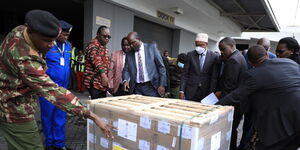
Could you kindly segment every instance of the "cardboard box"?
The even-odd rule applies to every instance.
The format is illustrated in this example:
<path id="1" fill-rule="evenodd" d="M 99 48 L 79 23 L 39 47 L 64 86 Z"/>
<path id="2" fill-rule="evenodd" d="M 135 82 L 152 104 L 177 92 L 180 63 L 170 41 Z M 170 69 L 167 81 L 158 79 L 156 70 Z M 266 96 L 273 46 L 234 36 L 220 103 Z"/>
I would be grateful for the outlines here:
<path id="1" fill-rule="evenodd" d="M 233 116 L 233 107 L 227 106 L 204 105 L 200 103 L 180 100 L 160 98 L 149 97 L 137 95 L 129 95 L 131 96 L 112 97 L 89 101 L 89 109 L 93 112 L 100 116 L 102 120 L 118 128 L 118 130 L 114 131 L 115 139 L 109 139 L 105 137 L 92 121 L 88 120 L 88 136 L 87 141 L 89 150 L 160 150 L 224 150 L 229 149 Z"/>

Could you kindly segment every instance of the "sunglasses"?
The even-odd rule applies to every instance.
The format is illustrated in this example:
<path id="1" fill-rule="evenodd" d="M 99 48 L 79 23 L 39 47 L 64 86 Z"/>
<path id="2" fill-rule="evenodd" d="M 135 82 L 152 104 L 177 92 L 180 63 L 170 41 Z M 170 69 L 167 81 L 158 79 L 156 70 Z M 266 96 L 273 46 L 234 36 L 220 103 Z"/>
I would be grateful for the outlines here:
<path id="1" fill-rule="evenodd" d="M 109 35 L 100 35 L 104 38 L 110 39 L 112 37 Z"/>
<path id="2" fill-rule="evenodd" d="M 281 54 L 285 52 L 286 51 L 288 50 L 276 50 L 276 52 Z"/>

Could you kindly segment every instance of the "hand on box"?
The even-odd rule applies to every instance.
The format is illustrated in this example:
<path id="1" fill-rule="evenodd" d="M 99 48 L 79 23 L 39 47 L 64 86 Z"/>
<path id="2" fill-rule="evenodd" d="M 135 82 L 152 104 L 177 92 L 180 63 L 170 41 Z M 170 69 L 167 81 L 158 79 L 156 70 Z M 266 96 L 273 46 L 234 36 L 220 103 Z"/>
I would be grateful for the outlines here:
<path id="1" fill-rule="evenodd" d="M 157 90 L 158 92 L 161 96 L 165 94 L 165 87 L 163 86 L 159 86 Z"/>
<path id="2" fill-rule="evenodd" d="M 179 92 L 179 99 L 183 99 L 181 100 L 185 99 L 185 96 L 183 92 Z"/>
<path id="3" fill-rule="evenodd" d="M 125 81 L 123 84 L 123 91 L 124 91 L 128 92 L 129 90 L 129 85 L 128 81 Z"/>
<path id="4" fill-rule="evenodd" d="M 101 130 L 106 137 L 110 138 L 114 138 L 113 134 L 111 130 L 116 129 L 117 131 L 117 128 L 116 128 L 111 125 L 105 123 L 95 114 L 91 112 L 90 117 Z"/>

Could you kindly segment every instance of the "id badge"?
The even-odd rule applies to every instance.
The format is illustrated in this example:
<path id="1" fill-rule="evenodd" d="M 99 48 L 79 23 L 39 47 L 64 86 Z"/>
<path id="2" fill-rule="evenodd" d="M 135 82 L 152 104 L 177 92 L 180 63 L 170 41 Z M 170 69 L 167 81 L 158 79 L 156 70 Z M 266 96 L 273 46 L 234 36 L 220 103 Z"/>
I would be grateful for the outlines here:
<path id="1" fill-rule="evenodd" d="M 61 57 L 60 60 L 60 65 L 63 66 L 64 66 L 65 62 L 63 57 Z"/>

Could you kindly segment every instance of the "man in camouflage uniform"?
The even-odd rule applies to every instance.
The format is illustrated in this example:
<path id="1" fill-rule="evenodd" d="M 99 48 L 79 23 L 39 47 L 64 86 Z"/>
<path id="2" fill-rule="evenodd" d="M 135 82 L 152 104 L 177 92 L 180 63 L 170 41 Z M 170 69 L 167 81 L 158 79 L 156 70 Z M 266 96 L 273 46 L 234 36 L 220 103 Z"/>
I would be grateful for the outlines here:
<path id="1" fill-rule="evenodd" d="M 53 43 L 60 31 L 58 20 L 51 13 L 40 10 L 32 10 L 27 13 L 25 19 L 27 25 L 21 25 L 12 30 L 6 37 L 0 47 L 0 132 L 5 138 L 8 144 L 8 148 L 11 150 L 42 150 L 43 148 L 37 125 L 34 119 L 34 115 L 37 104 L 37 96 L 42 96 L 59 108 L 67 112 L 78 116 L 92 119 L 96 124 L 107 136 L 112 137 L 111 129 L 112 127 L 102 122 L 99 117 L 94 114 L 81 105 L 79 99 L 63 87 L 60 87 L 51 80 L 48 75 L 45 74 L 46 66 L 45 60 L 41 56 L 41 54 L 46 54 L 49 49 L 53 47 Z"/>

